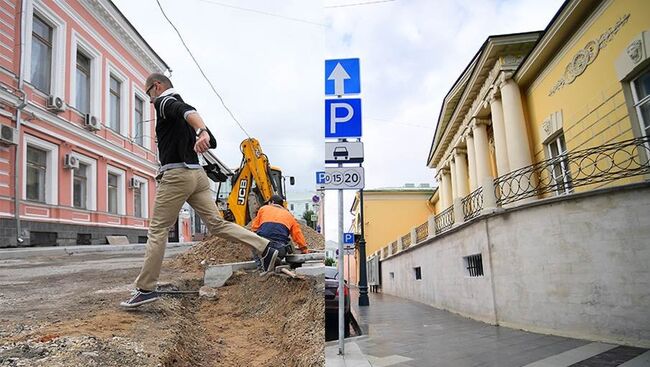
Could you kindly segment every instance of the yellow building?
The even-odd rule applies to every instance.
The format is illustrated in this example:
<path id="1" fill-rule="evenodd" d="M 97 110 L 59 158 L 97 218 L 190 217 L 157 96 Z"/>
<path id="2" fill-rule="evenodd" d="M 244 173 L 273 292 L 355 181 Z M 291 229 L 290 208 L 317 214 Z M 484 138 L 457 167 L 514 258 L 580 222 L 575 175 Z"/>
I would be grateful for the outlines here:
<path id="1" fill-rule="evenodd" d="M 414 224 L 426 221 L 429 216 L 433 214 L 433 209 L 428 200 L 432 195 L 434 191 L 428 184 L 421 184 L 419 188 L 408 184 L 404 187 L 398 188 L 368 189 L 363 191 L 366 250 L 366 254 L 371 254 L 394 242 L 396 247 L 401 238 L 410 234 Z M 357 192 L 350 211 L 353 215 L 353 219 L 351 229 L 353 233 L 361 234 L 361 226 L 359 193 Z"/>
<path id="2" fill-rule="evenodd" d="M 394 241 L 409 239 L 398 232 L 367 249 L 368 276 L 383 293 L 412 299 L 492 324 L 595 341 L 650 347 L 649 291 L 650 267 L 650 87 L 650 0 L 566 0 L 544 31 L 489 36 L 444 98 L 426 165 L 435 170 L 439 187 L 429 201 L 436 214 L 401 228 L 415 227 L 408 247 Z"/>
<path id="3" fill-rule="evenodd" d="M 511 206 L 542 198 L 643 181 L 647 170 L 642 167 L 647 160 L 647 138 L 650 128 L 650 2 L 642 0 L 612 0 L 608 1 L 566 1 L 545 31 L 495 36 L 489 37 L 446 96 L 441 111 L 428 159 L 428 166 L 435 169 L 440 186 L 439 198 L 434 203 L 439 212 L 452 206 L 456 199 L 468 198 L 469 193 L 495 185 L 497 205 Z"/>

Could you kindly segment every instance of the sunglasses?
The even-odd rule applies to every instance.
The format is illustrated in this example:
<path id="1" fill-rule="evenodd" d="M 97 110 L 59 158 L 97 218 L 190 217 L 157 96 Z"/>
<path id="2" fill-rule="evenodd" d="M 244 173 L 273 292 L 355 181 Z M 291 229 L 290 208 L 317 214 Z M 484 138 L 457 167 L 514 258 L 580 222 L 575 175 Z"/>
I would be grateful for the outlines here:
<path id="1" fill-rule="evenodd" d="M 151 90 L 155 85 L 155 83 L 151 83 L 153 84 L 146 90 L 146 94 L 151 97 L 149 93 Z"/>

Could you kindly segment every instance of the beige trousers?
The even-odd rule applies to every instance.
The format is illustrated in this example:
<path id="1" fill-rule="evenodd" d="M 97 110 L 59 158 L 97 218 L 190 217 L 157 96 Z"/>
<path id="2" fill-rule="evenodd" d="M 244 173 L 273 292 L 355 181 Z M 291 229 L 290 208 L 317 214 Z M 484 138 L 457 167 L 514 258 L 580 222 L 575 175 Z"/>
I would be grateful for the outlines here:
<path id="1" fill-rule="evenodd" d="M 176 168 L 164 172 L 156 192 L 153 215 L 150 223 L 143 267 L 135 282 L 137 288 L 143 290 L 154 290 L 159 276 L 167 242 L 169 229 L 175 222 L 184 202 L 188 202 L 207 226 L 211 235 L 216 235 L 225 239 L 246 244 L 256 251 L 262 253 L 270 241 L 261 237 L 239 225 L 225 220 L 219 215 L 217 207 L 210 190 L 210 181 L 203 169 L 196 169 Z"/>

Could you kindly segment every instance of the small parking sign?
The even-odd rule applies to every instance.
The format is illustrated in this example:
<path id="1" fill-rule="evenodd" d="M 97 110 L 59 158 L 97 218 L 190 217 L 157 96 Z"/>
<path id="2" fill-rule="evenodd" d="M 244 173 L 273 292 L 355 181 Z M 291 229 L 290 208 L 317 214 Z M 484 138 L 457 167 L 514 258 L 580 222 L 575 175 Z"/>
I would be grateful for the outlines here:
<path id="1" fill-rule="evenodd" d="M 343 243 L 346 244 L 353 244 L 354 242 L 354 233 L 344 233 L 343 238 Z"/>

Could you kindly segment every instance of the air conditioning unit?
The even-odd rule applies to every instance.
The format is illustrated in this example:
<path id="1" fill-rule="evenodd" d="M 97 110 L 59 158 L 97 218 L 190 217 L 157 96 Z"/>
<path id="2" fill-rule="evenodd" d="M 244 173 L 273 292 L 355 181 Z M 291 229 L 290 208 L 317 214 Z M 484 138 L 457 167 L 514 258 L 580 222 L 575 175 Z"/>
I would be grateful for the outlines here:
<path id="1" fill-rule="evenodd" d="M 85 127 L 90 130 L 95 131 L 101 130 L 101 126 L 99 121 L 96 117 L 86 113 L 85 118 Z"/>
<path id="2" fill-rule="evenodd" d="M 2 124 L 0 124 L 0 143 L 4 145 L 16 145 L 18 142 L 18 136 L 17 129 L 14 128 L 10 126 Z"/>
<path id="3" fill-rule="evenodd" d="M 62 98 L 54 95 L 50 95 L 47 100 L 46 106 L 47 108 L 48 109 L 52 111 L 61 112 L 65 110 L 65 104 Z"/>
<path id="4" fill-rule="evenodd" d="M 68 169 L 78 169 L 80 165 L 79 159 L 73 155 L 71 154 L 66 154 L 64 160 L 64 167 Z"/>
<path id="5" fill-rule="evenodd" d="M 142 182 L 138 180 L 137 179 L 132 177 L 130 180 L 130 188 L 140 188 L 142 184 Z"/>

